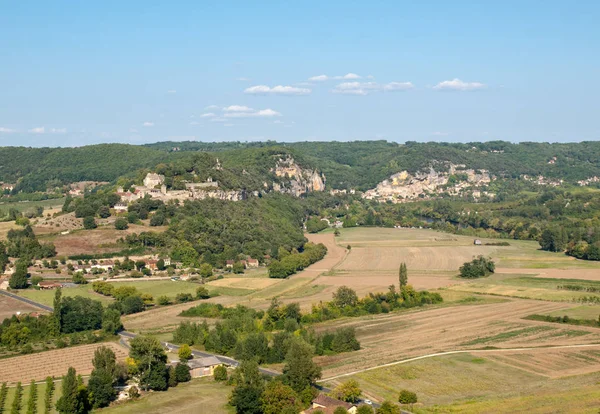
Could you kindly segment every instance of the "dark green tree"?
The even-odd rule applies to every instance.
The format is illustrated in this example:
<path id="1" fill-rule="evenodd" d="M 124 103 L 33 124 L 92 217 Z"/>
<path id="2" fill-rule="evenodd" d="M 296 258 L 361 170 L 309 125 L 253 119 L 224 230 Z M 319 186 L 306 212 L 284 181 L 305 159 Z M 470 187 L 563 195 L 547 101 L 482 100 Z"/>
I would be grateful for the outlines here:
<path id="1" fill-rule="evenodd" d="M 15 272 L 11 276 L 9 280 L 9 287 L 12 289 L 23 289 L 27 288 L 28 284 L 28 272 L 27 261 L 20 259 L 16 263 Z"/>
<path id="2" fill-rule="evenodd" d="M 93 229 L 97 228 L 97 224 L 93 216 L 86 216 L 85 218 L 84 216 L 83 223 L 84 229 Z"/>
<path id="3" fill-rule="evenodd" d="M 400 264 L 399 275 L 399 286 L 402 287 L 406 286 L 408 283 L 408 277 L 406 264 L 404 262 Z"/>
<path id="4" fill-rule="evenodd" d="M 37 414 L 37 385 L 35 382 L 35 380 L 31 380 L 29 388 L 29 396 L 27 410 L 27 414 Z"/>
<path id="5" fill-rule="evenodd" d="M 297 392 L 299 392 L 312 385 L 315 381 L 321 377 L 321 368 L 313 362 L 313 348 L 308 344 L 301 340 L 294 340 L 291 344 L 285 360 L 286 363 L 283 369 L 283 381 Z"/>
<path id="6" fill-rule="evenodd" d="M 18 382 L 16 386 L 10 413 L 13 414 L 20 414 L 22 403 L 23 388 L 21 384 L 21 382 Z"/>

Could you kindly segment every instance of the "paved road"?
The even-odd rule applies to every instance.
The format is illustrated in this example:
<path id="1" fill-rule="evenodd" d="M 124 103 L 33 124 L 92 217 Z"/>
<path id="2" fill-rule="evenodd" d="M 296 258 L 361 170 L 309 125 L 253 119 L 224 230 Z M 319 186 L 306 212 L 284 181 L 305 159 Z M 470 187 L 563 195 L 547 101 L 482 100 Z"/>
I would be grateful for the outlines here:
<path id="1" fill-rule="evenodd" d="M 15 299 L 33 306 L 35 306 L 46 311 L 52 312 L 53 308 L 36 302 L 26 298 L 13 294 L 3 290 L 0 290 L 0 294 Z"/>
<path id="2" fill-rule="evenodd" d="M 223 363 L 236 368 L 240 363 L 236 360 L 229 357 L 206 352 L 196 350 L 192 350 L 192 354 L 196 357 L 200 357 L 200 358 L 213 356 Z M 26 298 L 10 293 L 6 291 L 0 290 L 0 294 L 7 296 L 47 311 L 52 312 L 53 308 L 36 302 Z M 119 334 L 121 338 L 119 342 L 125 347 L 130 348 L 127 339 L 131 339 L 137 336 L 137 334 L 126 331 L 121 331 Z M 275 371 L 264 368 L 259 368 L 259 371 L 264 374 L 273 377 L 281 375 L 280 372 Z M 177 351 L 180 347 L 177 345 L 165 342 L 160 343 L 171 350 Z M 317 388 L 326 393 L 333 391 L 326 387 L 319 385 Z M 376 403 L 372 403 L 375 408 L 380 406 Z M 359 403 L 363 403 L 365 400 L 359 400 Z"/>

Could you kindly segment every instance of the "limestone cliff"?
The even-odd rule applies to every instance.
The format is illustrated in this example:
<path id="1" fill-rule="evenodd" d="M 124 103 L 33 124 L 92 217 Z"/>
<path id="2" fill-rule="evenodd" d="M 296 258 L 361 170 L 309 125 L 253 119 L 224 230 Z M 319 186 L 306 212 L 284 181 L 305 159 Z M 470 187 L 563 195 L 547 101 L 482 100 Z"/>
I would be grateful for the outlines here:
<path id="1" fill-rule="evenodd" d="M 304 169 L 297 164 L 293 157 L 287 156 L 288 157 L 278 159 L 275 168 L 271 170 L 278 177 L 284 179 L 273 183 L 273 190 L 291 194 L 295 196 L 299 196 L 308 192 L 317 191 L 324 191 L 326 179 L 324 175 L 316 170 Z"/>

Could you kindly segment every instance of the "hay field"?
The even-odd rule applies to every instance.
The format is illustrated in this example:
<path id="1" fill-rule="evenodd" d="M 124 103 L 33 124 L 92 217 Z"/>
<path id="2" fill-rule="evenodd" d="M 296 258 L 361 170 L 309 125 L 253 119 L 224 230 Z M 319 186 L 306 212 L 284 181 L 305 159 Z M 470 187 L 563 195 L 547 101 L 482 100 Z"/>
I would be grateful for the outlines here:
<path id="1" fill-rule="evenodd" d="M 441 412 L 471 412 L 475 413 L 494 412 L 529 412 L 537 405 L 545 405 L 543 401 L 550 394 L 567 390 L 577 393 L 600 380 L 600 374 L 582 375 L 553 379 L 523 370 L 496 360 L 492 356 L 473 353 L 443 356 L 380 369 L 366 372 L 352 376 L 361 386 L 365 395 L 379 401 L 386 399 L 396 400 L 399 389 L 408 389 L 417 392 L 420 404 L 416 405 L 412 411 L 418 413 Z M 552 406 L 552 410 L 539 412 L 584 412 L 579 410 L 569 411 L 572 407 L 583 408 L 593 407 L 594 397 L 598 397 L 600 393 L 596 386 L 596 393 L 588 389 L 582 394 L 578 405 L 574 406 L 571 398 L 556 400 Z M 505 400 L 521 400 L 521 406 L 511 405 L 514 411 L 502 410 Z M 487 409 L 469 409 L 471 404 L 483 404 Z M 454 406 L 462 408 L 454 410 Z"/>
<path id="2" fill-rule="evenodd" d="M 115 353 L 118 361 L 123 361 L 129 352 L 126 349 L 116 343 L 109 342 L 105 343 L 91 344 L 67 348 L 52 350 L 34 354 L 14 357 L 4 359 L 0 359 L 0 373 L 3 381 L 10 383 L 15 383 L 19 381 L 26 383 L 33 379 L 37 381 L 44 380 L 47 376 L 60 377 L 65 375 L 69 367 L 75 368 L 78 374 L 85 375 L 90 374 L 93 368 L 92 361 L 95 350 L 101 346 L 106 346 L 111 348 Z"/>
<path id="3" fill-rule="evenodd" d="M 13 315 L 19 312 L 23 314 L 28 313 L 34 312 L 45 313 L 42 309 L 3 295 L 0 295 L 0 320 L 4 320 L 5 318 L 9 318 Z"/>
<path id="4" fill-rule="evenodd" d="M 103 305 L 109 305 L 113 300 L 113 298 L 99 294 L 93 291 L 90 284 L 85 285 L 80 285 L 76 287 L 64 288 L 62 290 L 62 297 L 68 297 L 81 296 L 97 300 L 103 303 Z M 48 306 L 53 306 L 53 303 L 55 294 L 55 290 L 36 290 L 31 288 L 11 292 Z"/>
<path id="5" fill-rule="evenodd" d="M 447 351 L 477 349 L 493 346 L 503 348 L 594 343 L 600 340 L 600 329 L 593 328 L 525 320 L 521 318 L 533 314 L 544 314 L 568 308 L 565 304 L 527 300 L 511 300 L 502 302 L 420 309 L 391 314 L 338 320 L 320 324 L 315 327 L 316 331 L 329 330 L 343 326 L 354 327 L 362 349 L 356 352 L 320 357 L 316 359 L 323 368 L 324 378 L 397 361 L 412 357 Z"/>

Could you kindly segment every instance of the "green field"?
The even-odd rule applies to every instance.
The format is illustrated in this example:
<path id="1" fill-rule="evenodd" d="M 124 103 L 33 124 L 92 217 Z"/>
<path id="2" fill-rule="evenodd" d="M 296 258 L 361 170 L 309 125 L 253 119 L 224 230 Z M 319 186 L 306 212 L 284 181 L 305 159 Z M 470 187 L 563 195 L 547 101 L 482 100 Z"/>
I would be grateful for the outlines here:
<path id="1" fill-rule="evenodd" d="M 584 305 L 578 306 L 568 309 L 554 312 L 550 312 L 550 316 L 562 316 L 566 315 L 570 317 L 570 318 L 595 320 L 597 321 L 600 315 L 600 305 Z"/>
<path id="2" fill-rule="evenodd" d="M 100 301 L 106 306 L 114 300 L 112 298 L 93 292 L 90 284 L 70 288 L 63 288 L 62 293 L 63 297 L 68 297 L 81 296 Z M 55 294 L 55 290 L 45 290 L 25 289 L 17 291 L 18 295 L 28 298 L 32 300 L 48 306 L 52 306 Z"/>
<path id="3" fill-rule="evenodd" d="M 487 277 L 473 280 L 463 284 L 458 284 L 451 287 L 449 289 L 466 292 L 524 298 L 553 301 L 576 301 L 583 297 L 596 296 L 600 297 L 600 294 L 582 291 L 573 291 L 561 289 L 557 289 L 558 286 L 567 284 L 593 287 L 600 288 L 600 281 L 581 280 L 573 279 L 543 278 L 538 278 L 526 275 L 497 273 Z"/>
<path id="4" fill-rule="evenodd" d="M 44 382 L 40 384 L 37 384 L 37 413 L 42 414 L 44 413 L 45 397 L 46 386 Z M 23 392 L 21 408 L 21 413 L 26 413 L 30 392 L 29 382 L 28 384 L 23 384 Z M 15 390 L 15 386 L 8 389 L 7 396 L 3 413 L 10 413 L 13 400 L 14 400 Z M 55 381 L 55 387 L 53 395 L 53 408 L 50 413 L 57 413 L 54 407 L 61 394 L 61 381 Z"/>
<path id="5" fill-rule="evenodd" d="M 10 203 L 6 202 L 0 203 L 0 210 L 7 210 L 11 208 L 17 209 L 19 211 L 24 211 L 30 208 L 41 206 L 46 210 L 55 207 L 63 206 L 65 198 L 62 198 L 53 199 L 38 201 L 32 201 L 16 202 Z"/>
<path id="6" fill-rule="evenodd" d="M 136 414 L 140 413 L 149 414 L 177 413 L 186 414 L 198 413 L 227 414 L 234 413 L 235 410 L 227 405 L 228 398 L 231 391 L 231 387 L 215 382 L 209 378 L 195 379 L 188 383 L 178 384 L 177 388 L 172 388 L 165 392 L 155 392 L 145 395 L 137 401 L 132 401 L 101 410 L 103 413 L 112 414 Z"/>

